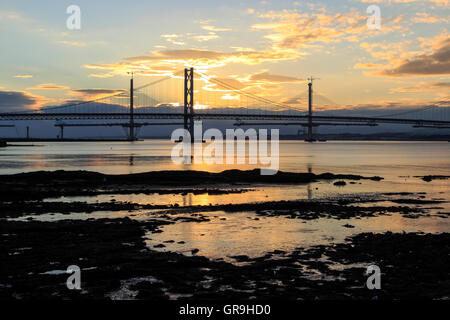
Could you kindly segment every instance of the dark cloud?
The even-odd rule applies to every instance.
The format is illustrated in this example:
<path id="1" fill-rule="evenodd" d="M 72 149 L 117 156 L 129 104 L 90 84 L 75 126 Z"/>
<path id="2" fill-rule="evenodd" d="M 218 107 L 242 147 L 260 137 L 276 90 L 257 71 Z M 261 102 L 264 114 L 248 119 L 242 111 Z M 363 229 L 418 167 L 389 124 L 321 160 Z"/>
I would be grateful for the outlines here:
<path id="1" fill-rule="evenodd" d="M 443 41 L 441 47 L 431 54 L 423 54 L 411 60 L 406 60 L 395 68 L 388 70 L 383 70 L 378 73 L 379 75 L 396 77 L 400 77 L 422 75 L 443 75 L 450 74 L 450 38 Z"/>
<path id="2" fill-rule="evenodd" d="M 30 94 L 25 92 L 7 91 L 0 91 L 0 112 L 8 112 L 23 111 L 27 111 L 33 109 L 40 101 L 40 97 L 36 96 Z"/>

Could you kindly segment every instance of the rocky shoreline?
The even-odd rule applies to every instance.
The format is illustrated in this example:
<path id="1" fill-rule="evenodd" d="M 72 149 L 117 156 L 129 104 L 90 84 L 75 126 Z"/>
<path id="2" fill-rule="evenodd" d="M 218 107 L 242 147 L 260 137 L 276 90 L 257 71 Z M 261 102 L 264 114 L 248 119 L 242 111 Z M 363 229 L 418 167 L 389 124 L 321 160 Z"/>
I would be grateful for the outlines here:
<path id="1" fill-rule="evenodd" d="M 221 261 L 212 261 L 200 256 L 189 257 L 178 253 L 157 252 L 145 246 L 143 239 L 145 231 L 154 231 L 163 224 L 159 221 L 138 222 L 126 218 L 111 220 L 40 222 L 2 222 L 0 229 L 2 237 L 2 264 L 0 290 L 0 299 L 97 299 L 208 300 L 223 301 L 231 299 L 286 299 L 290 300 L 339 299 L 370 299 L 376 296 L 380 299 L 449 299 L 450 271 L 448 267 L 450 260 L 450 234 L 377 234 L 367 233 L 356 235 L 340 245 L 318 246 L 307 249 L 299 248 L 293 252 L 275 251 L 258 258 L 239 256 L 234 258 L 247 264 L 240 266 Z M 366 280 L 365 269 L 370 264 L 377 264 L 384 272 L 382 289 L 375 293 L 365 287 Z M 67 290 L 65 283 L 67 276 L 64 272 L 68 266 L 78 264 L 82 271 L 82 291 Z M 339 263 L 345 268 L 336 268 Z"/>
<path id="2" fill-rule="evenodd" d="M 232 188 L 237 185 L 248 184 L 304 184 L 322 180 L 330 181 L 340 179 L 345 179 L 354 181 L 365 180 L 381 181 L 382 177 L 366 177 L 358 175 L 347 175 L 326 173 L 317 175 L 312 173 L 279 172 L 275 175 L 269 176 L 261 176 L 259 170 L 242 171 L 238 170 L 230 170 L 217 173 L 198 171 L 159 171 L 135 174 L 117 175 L 109 175 L 95 172 L 83 171 L 56 171 L 52 172 L 42 171 L 9 175 L 0 175 L 0 199 L 39 199 L 52 197 L 84 195 L 117 194 L 146 193 L 164 193 L 167 188 L 180 187 L 200 187 L 208 192 L 214 192 L 215 186 L 224 184 Z M 189 191 L 185 188 L 184 192 Z"/>
<path id="3" fill-rule="evenodd" d="M 276 300 L 385 299 L 450 299 L 450 234 L 396 233 L 359 233 L 347 238 L 345 242 L 301 248 L 291 251 L 275 250 L 255 259 L 243 254 L 231 257 L 236 263 L 208 259 L 195 249 L 190 256 L 174 252 L 161 252 L 148 245 L 146 235 L 164 232 L 164 226 L 185 222 L 210 223 L 209 219 L 201 213 L 219 211 L 227 213 L 240 212 L 254 212 L 257 217 L 279 217 L 308 221 L 322 219 L 347 220 L 400 214 L 403 218 L 417 219 L 431 216 L 428 205 L 438 209 L 445 201 L 441 199 L 427 199 L 425 193 L 400 192 L 379 194 L 370 198 L 342 198 L 317 201 L 303 200 L 197 206 L 153 205 L 116 201 L 91 203 L 76 201 L 41 201 L 48 197 L 132 193 L 179 194 L 187 193 L 208 194 L 246 193 L 250 186 L 268 183 L 306 183 L 319 180 L 382 180 L 377 177 L 325 174 L 321 175 L 282 173 L 277 177 L 254 177 L 251 171 L 236 171 L 213 174 L 201 172 L 156 172 L 144 174 L 115 176 L 86 172 L 71 172 L 58 171 L 1 176 L 0 203 L 4 208 L 0 217 L 0 299 L 103 299 L 200 300 L 223 301 L 232 299 L 243 300 Z M 103 212 L 128 211 L 130 216 L 144 210 L 153 210 L 145 219 L 134 220 L 129 218 L 99 219 L 94 217 L 80 220 L 71 219 L 71 214 Z M 370 264 L 377 264 L 383 272 L 383 288 L 375 292 L 367 289 L 365 269 Z M 71 265 L 80 266 L 82 274 L 82 290 L 68 290 L 66 268 Z M 68 219 L 53 221 L 38 221 L 39 216 L 52 213 L 64 214 Z M 440 212 L 435 217 L 447 219 L 450 213 Z M 345 223 L 344 228 L 355 228 L 351 224 Z"/>

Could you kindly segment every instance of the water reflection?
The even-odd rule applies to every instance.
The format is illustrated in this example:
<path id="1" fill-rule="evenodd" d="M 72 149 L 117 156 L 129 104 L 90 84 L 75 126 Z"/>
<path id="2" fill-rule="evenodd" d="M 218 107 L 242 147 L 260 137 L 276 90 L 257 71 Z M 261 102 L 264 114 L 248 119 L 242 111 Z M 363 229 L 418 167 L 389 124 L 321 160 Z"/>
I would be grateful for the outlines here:
<path id="1" fill-rule="evenodd" d="M 386 178 L 405 176 L 433 174 L 445 174 L 450 175 L 450 165 L 448 159 L 450 152 L 450 144 L 446 142 L 347 142 L 333 141 L 321 144 L 309 144 L 298 141 L 280 141 L 280 171 L 306 172 L 312 164 L 316 173 L 324 172 L 380 175 Z M 24 143 L 20 146 L 7 148 L 0 151 L 0 174 L 15 173 L 26 171 L 43 170 L 90 170 L 108 173 L 133 173 L 157 170 L 201 170 L 215 172 L 231 169 L 252 169 L 260 166 L 247 164 L 241 165 L 225 165 L 205 164 L 179 165 L 172 163 L 171 154 L 173 143 L 165 140 L 151 140 L 132 143 L 127 142 L 69 143 L 43 143 L 37 147 L 29 143 Z"/>
<path id="2" fill-rule="evenodd" d="M 308 184 L 307 187 L 307 196 L 308 200 L 311 200 L 313 198 L 311 184 Z M 312 165 L 310 164 L 307 165 L 308 171 L 308 173 L 312 174 Z"/>
<path id="3" fill-rule="evenodd" d="M 348 220 L 321 219 L 310 221 L 287 219 L 283 217 L 259 217 L 251 213 L 238 213 L 213 212 L 204 214 L 212 221 L 207 223 L 180 223 L 164 226 L 162 234 L 147 234 L 147 245 L 152 248 L 158 244 L 165 244 L 164 248 L 157 250 L 182 252 L 188 255 L 192 249 L 200 249 L 198 254 L 213 259 L 224 259 L 231 262 L 235 262 L 230 256 L 243 255 L 258 257 L 275 250 L 291 251 L 297 248 L 321 244 L 326 245 L 343 241 L 348 237 L 363 232 L 415 232 L 438 233 L 448 231 L 450 227 L 449 219 L 432 218 L 408 219 L 398 214 L 373 218 L 352 219 Z M 345 228 L 344 224 L 350 224 L 355 228 Z"/>
<path id="4" fill-rule="evenodd" d="M 192 196 L 192 195 L 193 194 L 189 193 L 185 195 L 182 195 L 183 201 L 183 206 L 191 206 L 193 205 Z"/>

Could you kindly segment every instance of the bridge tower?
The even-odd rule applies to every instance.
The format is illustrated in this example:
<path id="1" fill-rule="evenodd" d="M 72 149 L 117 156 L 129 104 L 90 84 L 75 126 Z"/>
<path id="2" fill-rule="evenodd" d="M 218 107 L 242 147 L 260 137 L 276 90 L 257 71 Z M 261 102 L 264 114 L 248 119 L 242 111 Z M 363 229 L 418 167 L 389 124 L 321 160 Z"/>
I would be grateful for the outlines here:
<path id="1" fill-rule="evenodd" d="M 135 128 L 134 123 L 134 75 L 135 74 L 131 73 L 130 86 L 130 110 L 129 129 L 129 135 L 128 140 L 131 141 L 135 141 L 136 139 L 134 129 Z"/>
<path id="2" fill-rule="evenodd" d="M 194 139 L 194 68 L 185 68 L 184 85 L 184 129 L 190 133 L 192 142 Z"/>
<path id="3" fill-rule="evenodd" d="M 312 77 L 311 77 L 307 80 L 309 80 L 308 87 L 308 129 L 307 138 L 304 140 L 307 142 L 313 143 L 312 142 L 316 141 L 313 137 L 313 131 L 312 112 L 312 106 L 313 100 L 312 102 L 313 96 L 312 97 L 313 90 L 312 88 L 313 84 L 313 80 L 317 80 Z"/>

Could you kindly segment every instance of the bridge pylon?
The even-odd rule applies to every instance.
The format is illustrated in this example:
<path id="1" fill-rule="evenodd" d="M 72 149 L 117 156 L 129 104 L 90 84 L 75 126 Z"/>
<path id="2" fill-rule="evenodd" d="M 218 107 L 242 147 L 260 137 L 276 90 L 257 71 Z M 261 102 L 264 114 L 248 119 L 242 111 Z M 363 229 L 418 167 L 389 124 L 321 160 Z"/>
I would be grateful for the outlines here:
<path id="1" fill-rule="evenodd" d="M 185 68 L 184 85 L 184 129 L 188 131 L 191 137 L 191 141 L 194 141 L 194 68 Z"/>
<path id="2" fill-rule="evenodd" d="M 130 110 L 129 129 L 129 135 L 128 140 L 130 141 L 134 141 L 136 140 L 134 119 L 134 77 L 133 73 L 131 73 L 130 86 Z"/>
<path id="3" fill-rule="evenodd" d="M 312 77 L 311 77 L 307 80 L 309 80 L 308 87 L 308 125 L 307 138 L 304 140 L 311 143 L 316 141 L 313 137 L 313 128 L 312 115 L 312 111 L 313 95 L 312 97 L 313 91 L 313 80 L 317 80 Z"/>

